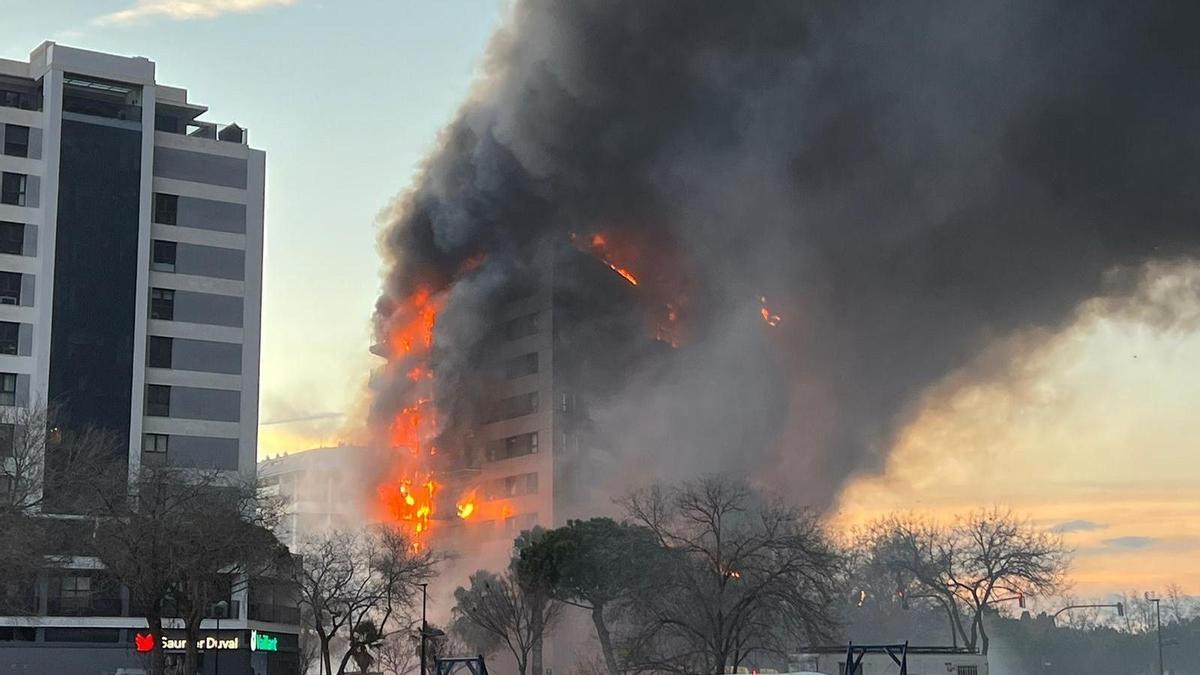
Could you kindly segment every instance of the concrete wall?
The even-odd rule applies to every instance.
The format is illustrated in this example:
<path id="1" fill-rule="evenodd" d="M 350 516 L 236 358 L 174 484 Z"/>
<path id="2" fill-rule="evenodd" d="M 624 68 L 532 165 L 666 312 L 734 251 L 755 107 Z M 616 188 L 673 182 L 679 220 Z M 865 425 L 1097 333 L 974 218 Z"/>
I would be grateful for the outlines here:
<path id="1" fill-rule="evenodd" d="M 243 298 L 231 296 L 180 290 L 176 290 L 174 297 L 174 321 L 224 326 L 241 327 L 243 323 Z"/>
<path id="2" fill-rule="evenodd" d="M 186 419 L 237 422 L 240 418 L 240 391 L 178 386 L 171 386 L 170 417 Z"/>
<path id="3" fill-rule="evenodd" d="M 239 444 L 238 439 L 216 438 L 180 435 L 172 435 L 169 440 L 167 463 L 172 466 L 185 468 L 237 470 L 239 462 Z"/>
<path id="4" fill-rule="evenodd" d="M 160 177 L 242 189 L 247 188 L 247 160 L 171 148 L 157 147 L 154 156 L 154 175 Z"/>
<path id="5" fill-rule="evenodd" d="M 181 338 L 174 338 L 172 346 L 172 368 L 176 370 L 196 371 L 213 373 L 240 374 L 242 369 L 242 348 L 240 344 Z"/>
<path id="6" fill-rule="evenodd" d="M 177 243 L 175 273 L 238 280 L 243 280 L 245 276 L 245 254 L 243 250 L 184 243 Z"/>
<path id="7" fill-rule="evenodd" d="M 233 233 L 245 233 L 247 217 L 245 204 L 181 195 L 178 199 L 177 226 Z"/>

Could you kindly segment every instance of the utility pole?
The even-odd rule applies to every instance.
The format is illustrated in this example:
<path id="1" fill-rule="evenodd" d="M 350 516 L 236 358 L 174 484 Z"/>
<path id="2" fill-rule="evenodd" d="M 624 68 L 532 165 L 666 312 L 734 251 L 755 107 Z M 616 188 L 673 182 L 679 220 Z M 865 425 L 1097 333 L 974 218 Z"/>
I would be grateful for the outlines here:
<path id="1" fill-rule="evenodd" d="M 1156 630 L 1157 638 L 1159 675 L 1164 675 L 1163 645 L 1160 606 L 1161 598 L 1150 598 L 1150 593 L 1146 592 L 1144 597 L 1146 601 L 1155 603 L 1156 613 Z"/>
<path id="2" fill-rule="evenodd" d="M 214 649 L 214 675 L 219 675 L 219 659 L 221 647 L 220 634 L 220 621 L 223 615 L 227 613 L 229 608 L 229 602 L 222 600 L 215 603 L 212 608 L 216 621 L 216 643 Z"/>
<path id="3" fill-rule="evenodd" d="M 425 668 L 425 636 L 428 631 L 428 626 L 425 620 L 425 600 L 428 595 L 426 591 L 430 585 L 426 584 L 421 584 L 421 675 L 430 675 L 430 671 Z"/>

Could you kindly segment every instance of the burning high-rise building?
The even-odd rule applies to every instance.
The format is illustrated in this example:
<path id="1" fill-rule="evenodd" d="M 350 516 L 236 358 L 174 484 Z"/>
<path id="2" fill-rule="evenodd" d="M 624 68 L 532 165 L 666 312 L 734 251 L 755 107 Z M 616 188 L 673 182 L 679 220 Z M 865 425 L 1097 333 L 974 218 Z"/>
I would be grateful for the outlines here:
<path id="1" fill-rule="evenodd" d="M 430 537 L 447 547 L 477 551 L 494 541 L 504 550 L 516 534 L 533 526 L 554 527 L 590 508 L 606 505 L 611 489 L 600 477 L 612 474 L 621 456 L 612 445 L 612 437 L 596 425 L 588 409 L 613 394 L 647 356 L 670 350 L 667 309 L 657 324 L 627 310 L 645 299 L 636 274 L 599 250 L 604 235 L 594 234 L 583 245 L 569 238 L 521 253 L 521 271 L 469 316 L 479 338 L 453 381 L 435 382 L 432 378 L 445 354 L 437 340 L 443 318 L 427 308 L 444 304 L 444 298 L 421 292 L 406 316 L 380 351 L 391 359 L 385 369 L 404 373 L 397 413 L 378 421 L 373 460 L 386 468 L 375 482 L 374 518 L 408 525 L 419 543 Z M 475 268 L 465 272 L 460 283 L 473 284 Z M 428 332 L 409 339 L 414 324 Z"/>

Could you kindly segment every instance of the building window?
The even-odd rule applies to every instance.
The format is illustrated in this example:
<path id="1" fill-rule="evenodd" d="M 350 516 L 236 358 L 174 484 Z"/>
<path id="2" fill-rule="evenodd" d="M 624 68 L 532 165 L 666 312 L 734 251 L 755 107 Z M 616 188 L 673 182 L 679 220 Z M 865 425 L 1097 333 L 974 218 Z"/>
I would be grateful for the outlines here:
<path id="1" fill-rule="evenodd" d="M 171 272 L 176 272 L 176 257 L 177 243 L 173 241 L 158 240 L 154 240 L 152 248 L 152 269 L 156 271 Z"/>
<path id="2" fill-rule="evenodd" d="M 505 518 L 504 525 L 506 533 L 515 534 L 531 529 L 537 525 L 537 515 L 533 513 L 529 514 L 522 514 Z"/>
<path id="3" fill-rule="evenodd" d="M 170 414 L 170 408 L 171 390 L 170 386 L 160 385 L 147 385 L 146 402 L 146 412 L 147 416 L 168 417 Z"/>
<path id="4" fill-rule="evenodd" d="M 507 340 L 514 340 L 535 334 L 539 331 L 539 313 L 533 313 L 509 320 L 504 325 L 504 333 Z"/>
<path id="5" fill-rule="evenodd" d="M 0 322 L 0 354 L 9 355 L 17 355 L 19 350 L 19 342 L 20 324 L 15 322 Z"/>
<path id="6" fill-rule="evenodd" d="M 168 450 L 168 443 L 169 439 L 168 435 L 162 434 L 144 434 L 143 451 L 147 453 L 166 453 Z"/>
<path id="7" fill-rule="evenodd" d="M 528 393 L 506 398 L 495 403 L 488 420 L 493 422 L 515 418 L 536 413 L 539 406 L 538 392 Z"/>
<path id="8" fill-rule="evenodd" d="M 22 276 L 20 273 L 8 272 L 0 272 L 0 304 L 16 305 L 20 304 L 22 281 Z"/>
<path id="9" fill-rule="evenodd" d="M 177 225 L 178 201 L 178 196 L 169 194 L 154 193 L 154 222 L 169 225 Z"/>
<path id="10" fill-rule="evenodd" d="M 4 136 L 4 146 L 3 150 L 5 155 L 21 157 L 28 157 L 29 143 L 29 127 L 11 124 L 7 124 Z"/>
<path id="11" fill-rule="evenodd" d="M 157 368 L 172 368 L 173 343 L 173 339 L 168 337 L 152 336 L 148 338 L 147 359 L 147 366 Z"/>
<path id="12" fill-rule="evenodd" d="M 508 437 L 489 444 L 488 449 L 489 460 L 494 461 L 533 454 L 538 452 L 538 436 L 535 432 Z"/>
<path id="13" fill-rule="evenodd" d="M 17 396 L 17 375 L 12 373 L 0 373 L 0 405 L 7 406 L 15 406 L 17 403 L 16 394 Z"/>
<path id="14" fill-rule="evenodd" d="M 151 300 L 150 315 L 152 319 L 167 320 L 173 320 L 174 314 L 174 290 L 157 288 L 151 288 Z"/>
<path id="15" fill-rule="evenodd" d="M 510 359 L 505 363 L 505 374 L 508 379 L 513 379 L 538 372 L 538 354 L 534 352 Z"/>
<path id="16" fill-rule="evenodd" d="M 24 224 L 20 223 L 5 221 L 0 221 L 0 253 L 18 255 L 22 255 L 24 251 L 24 234 L 25 228 Z"/>
<path id="17" fill-rule="evenodd" d="M 536 494 L 538 490 L 538 474 L 534 472 L 524 474 L 506 477 L 500 481 L 501 497 L 513 497 Z"/>
<path id="18" fill-rule="evenodd" d="M 16 451 L 15 444 L 16 440 L 15 431 L 15 425 L 11 423 L 0 423 L 0 457 L 12 457 L 16 455 Z"/>
<path id="19" fill-rule="evenodd" d="M 27 176 L 23 174 L 4 172 L 0 178 L 0 203 L 9 205 L 22 206 L 26 206 L 26 188 Z"/>

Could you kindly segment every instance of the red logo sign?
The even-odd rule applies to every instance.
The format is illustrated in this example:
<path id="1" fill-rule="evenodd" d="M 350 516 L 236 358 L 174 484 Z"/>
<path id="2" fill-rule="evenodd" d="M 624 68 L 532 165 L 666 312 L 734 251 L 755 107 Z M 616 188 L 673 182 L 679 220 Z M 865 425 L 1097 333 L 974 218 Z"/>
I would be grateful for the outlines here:
<path id="1" fill-rule="evenodd" d="M 140 633 L 135 633 L 135 645 L 136 651 L 141 653 L 150 652 L 154 649 L 154 639 L 152 634 L 148 634 L 144 635 Z"/>

